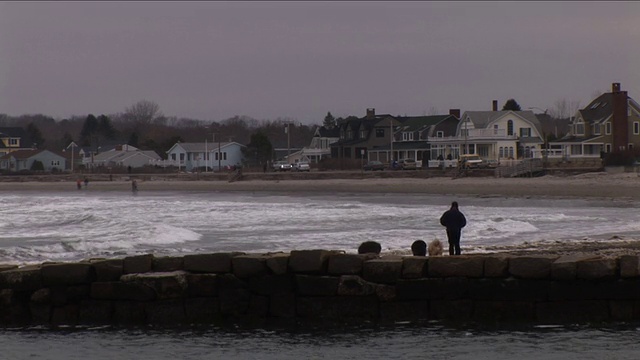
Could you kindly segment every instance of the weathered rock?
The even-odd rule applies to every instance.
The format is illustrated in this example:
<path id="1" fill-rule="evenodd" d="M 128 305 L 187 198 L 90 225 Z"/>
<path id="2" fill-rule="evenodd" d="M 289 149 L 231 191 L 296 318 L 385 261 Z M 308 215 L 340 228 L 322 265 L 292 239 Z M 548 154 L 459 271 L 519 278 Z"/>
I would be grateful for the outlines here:
<path id="1" fill-rule="evenodd" d="M 59 264 L 43 265 L 41 269 L 42 279 L 44 286 L 54 286 L 78 284 L 86 284 L 95 281 L 96 276 L 95 273 L 95 269 L 91 264 L 85 263 L 68 263 L 66 264 Z"/>
<path id="2" fill-rule="evenodd" d="M 59 326 L 63 325 L 70 326 L 77 325 L 79 317 L 79 306 L 76 304 L 68 304 L 63 306 L 57 307 L 53 307 L 51 313 L 51 318 L 50 323 L 54 326 Z"/>
<path id="3" fill-rule="evenodd" d="M 484 265 L 484 258 L 477 256 L 456 255 L 458 256 L 436 256 L 429 258 L 429 263 L 428 272 L 430 277 L 457 277 L 461 276 L 468 277 L 482 277 Z"/>
<path id="4" fill-rule="evenodd" d="M 79 307 L 78 322 L 79 324 L 88 325 L 102 325 L 111 324 L 113 312 L 113 305 L 111 301 L 99 300 L 86 300 L 81 302 Z"/>
<path id="5" fill-rule="evenodd" d="M 218 275 L 214 274 L 188 274 L 186 277 L 188 285 L 188 292 L 189 296 L 194 297 L 212 297 L 217 296 L 218 292 L 218 283 L 217 279 Z"/>
<path id="6" fill-rule="evenodd" d="M 145 303 L 140 302 L 136 301 L 117 301 L 113 303 L 113 313 L 112 318 L 114 323 L 118 325 L 133 325 L 146 324 L 147 322 L 145 311 Z"/>
<path id="7" fill-rule="evenodd" d="M 0 272 L 0 288 L 7 288 L 19 291 L 31 291 L 39 289 L 43 286 L 41 271 L 40 266 L 27 266 L 19 268 Z"/>
<path id="8" fill-rule="evenodd" d="M 399 300 L 426 300 L 443 298 L 445 295 L 443 291 L 443 278 L 424 278 L 422 279 L 400 279 L 396 285 L 396 295 Z"/>
<path id="9" fill-rule="evenodd" d="M 220 289 L 219 293 L 220 309 L 221 314 L 232 316 L 241 316 L 245 314 L 249 308 L 252 295 L 248 290 L 239 288 L 233 289 Z"/>
<path id="10" fill-rule="evenodd" d="M 396 299 L 396 287 L 391 285 L 389 285 L 377 284 L 375 288 L 375 292 L 377 296 L 380 301 L 385 302 L 392 301 Z"/>
<path id="11" fill-rule="evenodd" d="M 484 276 L 491 278 L 503 278 L 508 276 L 508 272 L 509 258 L 506 256 L 498 256 L 486 256 L 484 259 Z"/>
<path id="12" fill-rule="evenodd" d="M 296 311 L 299 317 L 311 319 L 319 319 L 335 321 L 344 321 L 350 319 L 357 319 L 359 322 L 363 320 L 370 320 L 378 318 L 379 310 L 378 302 L 376 297 L 367 296 L 357 297 L 348 297 L 340 296 L 338 297 L 298 297 L 296 303 Z"/>
<path id="13" fill-rule="evenodd" d="M 51 290 L 48 288 L 43 288 L 36 291 L 31 295 L 30 300 L 32 303 L 39 304 L 50 304 L 51 302 Z"/>
<path id="14" fill-rule="evenodd" d="M 473 319 L 484 323 L 513 322 L 532 322 L 535 318 L 535 302 L 531 301 L 476 301 L 474 305 Z"/>
<path id="15" fill-rule="evenodd" d="M 270 297 L 270 307 L 269 311 L 271 316 L 282 318 L 294 318 L 296 315 L 296 297 L 294 293 L 278 293 L 280 294 L 275 294 Z"/>
<path id="16" fill-rule="evenodd" d="M 10 289 L 1 289 L 0 292 L 0 308 L 4 307 L 8 307 L 14 304 L 16 299 L 15 298 L 15 294 L 14 290 Z"/>
<path id="17" fill-rule="evenodd" d="M 289 262 L 289 267 L 292 272 L 296 273 L 319 274 L 323 274 L 327 272 L 328 262 L 332 252 L 327 250 L 302 250 L 298 251 L 291 251 Z"/>
<path id="18" fill-rule="evenodd" d="M 173 271 L 175 272 L 155 273 L 142 273 L 123 275 L 121 278 L 122 283 L 135 283 L 144 285 L 154 290 L 156 294 L 156 299 L 164 299 L 179 298 L 183 297 L 187 290 L 188 281 L 187 280 L 187 273 L 184 271 Z"/>
<path id="19" fill-rule="evenodd" d="M 576 278 L 577 263 L 581 261 L 600 258 L 599 256 L 585 255 L 566 255 L 561 257 L 556 260 L 551 264 L 550 273 L 550 278 L 557 280 L 572 280 Z"/>
<path id="20" fill-rule="evenodd" d="M 524 256 L 514 257 L 509 260 L 509 273 L 515 277 L 533 279 L 544 279 L 550 277 L 551 264 L 559 258 L 559 256 L 547 255 L 541 255 L 539 256 Z"/>
<path id="21" fill-rule="evenodd" d="M 296 285 L 299 295 L 304 296 L 308 295 L 315 296 L 332 296 L 336 294 L 339 281 L 339 277 L 321 276 L 297 275 L 295 277 Z"/>
<path id="22" fill-rule="evenodd" d="M 399 259 L 376 259 L 365 261 L 363 265 L 363 278 L 368 281 L 376 283 L 387 284 L 395 284 L 402 275 L 402 259 L 398 258 Z"/>
<path id="23" fill-rule="evenodd" d="M 261 295 L 271 295 L 283 293 L 292 293 L 294 290 L 294 277 L 291 275 L 267 275 L 263 276 L 249 278 L 249 289 L 254 293 Z"/>
<path id="24" fill-rule="evenodd" d="M 576 274 L 577 278 L 582 279 L 594 280 L 611 279 L 615 277 L 617 272 L 618 266 L 616 259 L 598 259 L 596 260 L 591 260 L 581 261 L 577 263 Z"/>
<path id="25" fill-rule="evenodd" d="M 239 278 L 248 278 L 250 277 L 264 275 L 268 273 L 268 268 L 266 265 L 266 258 L 262 255 L 258 255 L 252 254 L 250 255 L 239 255 L 232 258 L 232 264 L 233 274 Z"/>
<path id="26" fill-rule="evenodd" d="M 417 300 L 415 301 L 410 301 L 388 302 L 380 303 L 380 319 L 383 321 L 389 321 L 393 322 L 402 321 L 410 321 L 412 322 L 429 319 L 428 302 L 424 300 Z"/>
<path id="27" fill-rule="evenodd" d="M 364 280 L 359 276 L 354 275 L 344 275 L 339 278 L 337 293 L 338 295 L 353 296 L 363 296 L 375 294 L 376 288 L 376 284 L 371 283 Z"/>
<path id="28" fill-rule="evenodd" d="M 123 259 L 112 259 L 110 260 L 98 260 L 89 262 L 94 267 L 96 275 L 96 281 L 103 282 L 115 281 L 119 280 L 123 273 Z"/>
<path id="29" fill-rule="evenodd" d="M 253 318 L 264 318 L 268 316 L 269 312 L 269 298 L 265 296 L 260 296 L 252 295 L 250 299 L 249 304 L 247 311 L 247 315 Z"/>
<path id="30" fill-rule="evenodd" d="M 378 258 L 378 256 L 373 254 L 334 254 L 329 257 L 328 273 L 332 275 L 358 275 L 362 273 L 363 262 L 371 259 Z"/>
<path id="31" fill-rule="evenodd" d="M 137 283 L 107 282 L 95 282 L 91 284 L 91 298 L 95 299 L 110 300 L 123 300 L 146 301 L 156 300 L 156 291 L 150 287 L 143 284 Z"/>
<path id="32" fill-rule="evenodd" d="M 460 321 L 468 321 L 472 319 L 473 311 L 473 301 L 464 299 L 466 300 L 434 300 L 430 301 L 429 314 L 429 319 L 436 319 Z"/>
<path id="33" fill-rule="evenodd" d="M 217 298 L 189 298 L 185 300 L 185 312 L 186 318 L 189 323 L 204 324 L 213 324 L 221 319 L 219 299 Z"/>
<path id="34" fill-rule="evenodd" d="M 620 268 L 620 277 L 625 278 L 640 277 L 640 257 L 635 255 L 624 255 L 619 258 Z"/>
<path id="35" fill-rule="evenodd" d="M 141 255 L 125 257 L 123 260 L 123 274 L 143 273 L 150 272 L 152 269 L 154 256 L 151 254 L 147 254 L 145 255 Z"/>
<path id="36" fill-rule="evenodd" d="M 428 258 L 420 256 L 414 256 L 410 257 L 404 257 L 402 267 L 402 278 L 409 279 L 422 278 L 427 276 L 428 264 Z"/>
<path id="37" fill-rule="evenodd" d="M 145 314 L 148 324 L 169 325 L 177 325 L 186 323 L 186 316 L 184 308 L 184 304 L 182 299 L 169 299 L 146 303 L 145 306 Z"/>
<path id="38" fill-rule="evenodd" d="M 230 253 L 199 254 L 191 255 L 184 255 L 184 268 L 186 271 L 207 273 L 230 273 L 232 264 L 231 259 L 235 256 L 242 255 L 245 253 L 235 252 Z"/>
<path id="39" fill-rule="evenodd" d="M 169 272 L 181 270 L 184 270 L 184 257 L 165 256 L 167 257 L 154 257 L 152 266 L 154 272 Z"/>
<path id="40" fill-rule="evenodd" d="M 602 300 L 585 300 L 583 301 L 545 302 L 540 302 L 536 304 L 536 321 L 548 324 L 564 324 L 576 322 L 583 323 L 593 321 L 597 322 L 601 321 L 605 321 L 609 319 L 609 311 L 607 302 Z"/>
<path id="41" fill-rule="evenodd" d="M 271 254 L 266 255 L 266 265 L 273 274 L 278 275 L 282 275 L 287 273 L 288 268 L 288 264 L 290 255 L 283 253 L 277 253 Z"/>

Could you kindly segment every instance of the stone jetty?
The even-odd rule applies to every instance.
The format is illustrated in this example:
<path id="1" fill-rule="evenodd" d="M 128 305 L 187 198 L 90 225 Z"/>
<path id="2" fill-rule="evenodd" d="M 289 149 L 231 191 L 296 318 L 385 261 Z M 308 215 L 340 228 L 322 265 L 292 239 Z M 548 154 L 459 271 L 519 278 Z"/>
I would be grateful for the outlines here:
<path id="1" fill-rule="evenodd" d="M 178 257 L 157 257 L 151 254 L 114 259 L 94 259 L 73 263 L 46 263 L 26 266 L 0 265 L 0 326 L 156 325 L 176 326 L 258 320 L 315 320 L 343 322 L 450 320 L 497 324 L 513 322 L 551 324 L 640 320 L 640 257 L 629 255 L 613 258 L 586 255 L 550 256 L 465 255 L 436 257 L 359 255 L 330 250 L 301 250 L 288 253 L 253 254 L 233 253 L 190 254 Z"/>

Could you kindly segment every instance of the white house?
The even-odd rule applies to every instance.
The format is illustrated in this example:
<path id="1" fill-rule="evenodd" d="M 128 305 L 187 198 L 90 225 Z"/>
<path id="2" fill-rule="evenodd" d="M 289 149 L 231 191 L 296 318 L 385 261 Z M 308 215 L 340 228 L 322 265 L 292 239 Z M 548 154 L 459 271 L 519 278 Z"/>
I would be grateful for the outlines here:
<path id="1" fill-rule="evenodd" d="M 153 165 L 162 158 L 154 151 L 130 150 L 131 151 L 113 150 L 111 151 L 103 152 L 94 156 L 93 159 L 92 166 L 97 167 L 129 167 L 136 168 L 148 165 Z"/>
<path id="2" fill-rule="evenodd" d="M 35 162 L 37 161 L 41 162 L 45 171 L 64 171 L 67 159 L 63 155 L 47 150 L 36 150 L 22 150 L 14 151 L 1 157 L 0 158 L 0 169 L 12 171 L 30 170 Z"/>
<path id="3" fill-rule="evenodd" d="M 168 159 L 157 163 L 162 166 L 176 166 L 179 168 L 183 168 L 187 171 L 191 171 L 194 169 L 207 167 L 217 171 L 228 166 L 242 166 L 243 158 L 242 150 L 245 146 L 236 142 L 206 143 L 182 143 L 178 142 L 167 151 Z"/>

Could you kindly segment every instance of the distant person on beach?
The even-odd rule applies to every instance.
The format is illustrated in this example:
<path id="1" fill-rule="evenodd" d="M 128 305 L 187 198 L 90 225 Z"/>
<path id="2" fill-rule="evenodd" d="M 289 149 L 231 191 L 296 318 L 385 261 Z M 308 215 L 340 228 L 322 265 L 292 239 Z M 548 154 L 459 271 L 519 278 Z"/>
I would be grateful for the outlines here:
<path id="1" fill-rule="evenodd" d="M 369 253 L 380 254 L 381 250 L 381 245 L 378 243 L 374 241 L 365 241 L 359 246 L 358 250 L 358 254 L 365 254 Z"/>
<path id="2" fill-rule="evenodd" d="M 138 182 L 134 179 L 131 184 L 132 188 L 132 192 L 135 193 L 138 191 L 137 183 Z"/>
<path id="3" fill-rule="evenodd" d="M 455 200 L 451 205 L 451 208 L 444 213 L 443 214 L 440 219 L 441 225 L 446 227 L 446 231 L 449 245 L 449 255 L 460 255 L 461 253 L 460 245 L 461 229 L 466 226 L 466 219 L 463 213 L 459 211 L 458 204 Z"/>
<path id="4" fill-rule="evenodd" d="M 85 177 L 84 180 L 84 185 L 86 189 L 88 186 L 89 181 L 88 177 Z"/>
<path id="5" fill-rule="evenodd" d="M 427 245 L 425 241 L 421 240 L 415 240 L 411 246 L 411 249 L 414 256 L 426 256 L 427 254 Z"/>
<path id="6" fill-rule="evenodd" d="M 77 188 L 79 190 L 83 189 L 82 188 L 82 181 L 79 177 L 76 182 Z"/>

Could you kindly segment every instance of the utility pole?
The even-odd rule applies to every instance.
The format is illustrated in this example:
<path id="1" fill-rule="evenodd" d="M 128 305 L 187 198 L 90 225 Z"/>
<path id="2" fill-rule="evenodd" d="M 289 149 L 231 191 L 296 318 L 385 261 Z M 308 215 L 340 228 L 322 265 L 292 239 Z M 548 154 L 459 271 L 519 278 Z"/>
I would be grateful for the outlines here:
<path id="1" fill-rule="evenodd" d="M 393 139 L 394 141 L 393 132 L 393 121 L 391 117 L 390 118 L 390 153 L 389 158 L 390 168 L 393 169 Z"/>
<path id="2" fill-rule="evenodd" d="M 287 158 L 287 162 L 290 163 L 290 131 L 289 126 L 290 128 L 290 123 L 287 123 L 285 129 L 285 133 L 287 133 L 287 141 L 288 149 Z"/>

